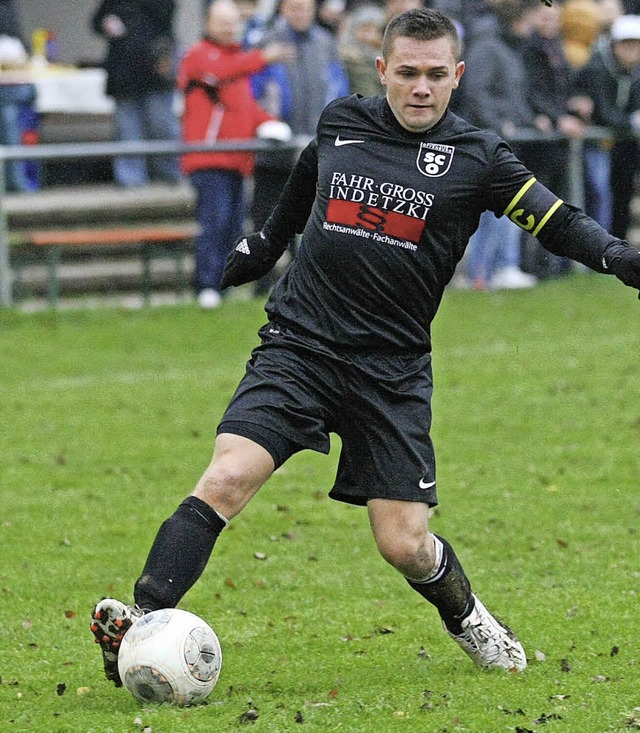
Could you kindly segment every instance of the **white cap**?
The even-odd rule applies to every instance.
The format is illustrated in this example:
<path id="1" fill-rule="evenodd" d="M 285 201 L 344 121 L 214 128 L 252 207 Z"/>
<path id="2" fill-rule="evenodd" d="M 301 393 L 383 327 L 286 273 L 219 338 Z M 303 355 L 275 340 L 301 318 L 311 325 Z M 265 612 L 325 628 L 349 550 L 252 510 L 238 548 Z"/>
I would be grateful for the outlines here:
<path id="1" fill-rule="evenodd" d="M 611 28 L 611 38 L 613 41 L 634 40 L 640 40 L 640 15 L 622 15 L 615 19 Z"/>
<path id="2" fill-rule="evenodd" d="M 257 128 L 256 133 L 258 138 L 281 142 L 289 142 L 292 138 L 292 129 L 285 123 L 278 120 L 272 120 L 261 123 Z"/>

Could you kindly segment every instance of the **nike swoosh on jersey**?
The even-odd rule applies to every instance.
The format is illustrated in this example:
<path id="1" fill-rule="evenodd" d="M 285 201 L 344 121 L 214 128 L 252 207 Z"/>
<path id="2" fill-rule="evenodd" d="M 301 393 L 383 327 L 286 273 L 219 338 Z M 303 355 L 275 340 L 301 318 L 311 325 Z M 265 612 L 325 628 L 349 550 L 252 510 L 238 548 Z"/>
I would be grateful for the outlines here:
<path id="1" fill-rule="evenodd" d="M 364 143 L 366 140 L 356 139 L 341 139 L 339 134 L 334 141 L 334 145 L 337 147 L 353 144 Z"/>
<path id="2" fill-rule="evenodd" d="M 428 489 L 433 487 L 436 483 L 436 481 L 426 482 L 422 479 L 419 482 L 419 488 L 422 489 Z"/>

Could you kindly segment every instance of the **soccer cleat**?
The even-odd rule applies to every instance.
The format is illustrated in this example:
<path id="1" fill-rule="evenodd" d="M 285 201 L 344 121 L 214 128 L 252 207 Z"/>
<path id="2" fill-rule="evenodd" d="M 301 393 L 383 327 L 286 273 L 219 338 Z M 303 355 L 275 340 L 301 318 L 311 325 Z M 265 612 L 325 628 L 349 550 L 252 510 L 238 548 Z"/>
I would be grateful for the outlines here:
<path id="1" fill-rule="evenodd" d="M 118 655 L 120 644 L 125 634 L 135 621 L 143 615 L 143 611 L 134 606 L 128 606 L 117 600 L 109 598 L 105 598 L 98 603 L 93 610 L 90 628 L 94 636 L 94 641 L 100 645 L 103 656 L 105 674 L 108 680 L 113 681 L 116 687 L 123 686 L 118 670 Z"/>
<path id="2" fill-rule="evenodd" d="M 501 668 L 511 671 L 523 671 L 527 665 L 526 654 L 521 644 L 513 632 L 505 625 L 493 617 L 475 595 L 475 604 L 474 609 L 465 619 L 461 621 L 462 633 L 458 635 L 446 631 L 459 645 L 468 656 L 479 666 L 485 668 Z"/>

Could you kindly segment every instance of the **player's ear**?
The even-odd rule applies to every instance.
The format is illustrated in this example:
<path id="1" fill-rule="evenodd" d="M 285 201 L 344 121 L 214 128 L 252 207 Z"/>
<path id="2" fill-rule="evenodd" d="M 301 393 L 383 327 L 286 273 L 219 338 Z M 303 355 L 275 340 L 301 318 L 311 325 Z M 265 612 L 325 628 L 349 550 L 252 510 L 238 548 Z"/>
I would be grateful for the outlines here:
<path id="1" fill-rule="evenodd" d="M 459 61 L 456 66 L 454 74 L 454 78 L 453 89 L 457 89 L 459 85 L 460 79 L 464 72 L 465 68 L 465 61 Z"/>
<path id="2" fill-rule="evenodd" d="M 378 72 L 380 80 L 382 85 L 386 85 L 386 65 L 384 59 L 381 57 L 376 57 L 376 68 Z"/>

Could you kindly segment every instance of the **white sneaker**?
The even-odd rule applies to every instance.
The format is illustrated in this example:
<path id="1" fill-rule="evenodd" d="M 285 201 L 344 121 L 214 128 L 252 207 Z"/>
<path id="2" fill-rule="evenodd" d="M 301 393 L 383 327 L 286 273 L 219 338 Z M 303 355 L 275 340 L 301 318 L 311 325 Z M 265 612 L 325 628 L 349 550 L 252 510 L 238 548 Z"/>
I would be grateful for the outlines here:
<path id="1" fill-rule="evenodd" d="M 118 669 L 118 653 L 121 642 L 126 632 L 139 618 L 143 616 L 144 612 L 136 607 L 129 606 L 115 599 L 107 598 L 100 601 L 92 611 L 90 629 L 94 636 L 94 641 L 100 645 L 103 656 L 105 674 L 108 680 L 113 681 L 117 688 L 122 685 Z"/>
<path id="2" fill-rule="evenodd" d="M 222 299 L 220 293 L 213 289 L 209 288 L 201 291 L 198 295 L 198 302 L 201 308 L 206 309 L 216 309 L 220 304 Z"/>
<path id="3" fill-rule="evenodd" d="M 468 656 L 479 666 L 485 668 L 501 668 L 511 671 L 523 671 L 527 665 L 526 655 L 521 644 L 515 635 L 509 628 L 493 617 L 474 594 L 475 606 L 471 614 L 461 622 L 463 632 L 459 635 L 455 635 L 448 631 L 449 636 L 454 639 Z"/>
<path id="4" fill-rule="evenodd" d="M 491 279 L 490 284 L 490 288 L 495 290 L 506 289 L 524 289 L 534 287 L 537 282 L 537 278 L 530 274 L 524 272 L 514 266 L 509 266 L 497 271 Z"/>

